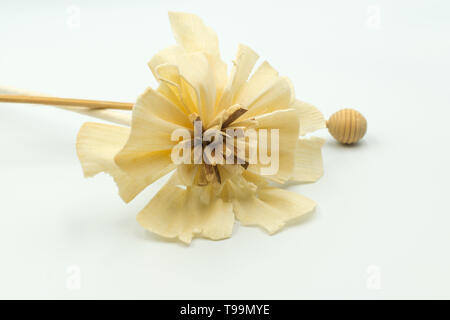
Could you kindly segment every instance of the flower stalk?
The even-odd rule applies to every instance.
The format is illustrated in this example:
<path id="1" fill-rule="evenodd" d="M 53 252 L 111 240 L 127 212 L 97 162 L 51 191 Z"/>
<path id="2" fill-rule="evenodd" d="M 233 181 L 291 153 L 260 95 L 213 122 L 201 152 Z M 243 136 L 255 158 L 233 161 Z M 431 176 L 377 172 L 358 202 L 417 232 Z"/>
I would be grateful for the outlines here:
<path id="1" fill-rule="evenodd" d="M 131 126 L 131 114 L 125 113 L 118 110 L 113 110 L 105 109 L 105 101 L 101 101 L 101 104 L 92 103 L 90 108 L 86 105 L 82 106 L 75 103 L 71 105 L 63 104 L 51 104 L 48 100 L 46 104 L 58 108 L 100 119 L 120 125 Z M 18 96 L 25 97 L 29 97 L 35 101 L 36 98 L 51 98 L 38 93 L 6 86 L 0 86 L 0 96 L 4 97 L 2 102 L 20 102 L 18 101 L 7 101 L 10 100 L 18 100 L 13 98 Z M 80 102 L 87 101 L 94 101 L 92 100 L 68 99 L 68 100 Z M 35 103 L 33 102 L 28 102 L 22 101 L 20 103 Z M 126 103 L 124 105 L 132 105 Z M 55 99 L 61 99 L 60 97 Z M 25 98 L 18 98 L 21 99 Z"/>
<path id="2" fill-rule="evenodd" d="M 128 103 L 107 101 L 93 100 L 82 99 L 64 98 L 52 97 L 38 96 L 16 95 L 6 95 L 0 94 L 0 102 L 17 103 L 35 104 L 44 105 L 63 106 L 70 107 L 84 107 L 94 109 L 109 109 L 128 110 L 132 110 L 133 103 Z"/>

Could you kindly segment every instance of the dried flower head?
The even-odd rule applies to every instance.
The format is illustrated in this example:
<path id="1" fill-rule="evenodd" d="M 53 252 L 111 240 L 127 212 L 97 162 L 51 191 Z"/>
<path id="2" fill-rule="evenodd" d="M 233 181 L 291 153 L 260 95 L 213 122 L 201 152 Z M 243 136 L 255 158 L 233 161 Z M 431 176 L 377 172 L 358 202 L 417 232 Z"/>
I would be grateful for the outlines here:
<path id="1" fill-rule="evenodd" d="M 308 198 L 270 185 L 270 181 L 283 184 L 288 181 L 315 182 L 323 173 L 321 151 L 323 139 L 298 137 L 325 127 L 325 121 L 321 113 L 312 105 L 296 100 L 292 84 L 288 78 L 280 76 L 268 62 L 262 62 L 252 74 L 258 55 L 246 45 L 240 45 L 230 73 L 221 58 L 216 34 L 195 15 L 183 13 L 168 13 L 177 44 L 158 52 L 148 64 L 159 84 L 156 90 L 149 88 L 138 98 L 132 112 L 131 128 L 88 122 L 81 127 L 77 140 L 77 152 L 86 177 L 105 171 L 113 176 L 123 200 L 129 202 L 146 187 L 168 173 L 175 171 L 166 184 L 137 216 L 138 222 L 145 228 L 159 235 L 189 243 L 195 235 L 217 240 L 231 236 L 235 218 L 243 225 L 257 225 L 274 234 L 288 221 L 312 211 L 316 204 Z M 232 147 L 217 144 L 221 137 L 230 138 L 230 129 L 246 132 L 264 130 L 278 132 L 278 139 L 271 137 L 265 145 L 258 139 L 249 139 Z M 267 163 L 249 161 L 250 154 L 273 156 L 277 152 L 277 168 L 275 172 L 267 171 Z M 174 149 L 194 150 L 197 142 L 201 149 L 200 157 L 196 159 L 195 151 L 184 163 L 173 162 Z M 187 131 L 190 137 L 174 138 L 174 132 Z M 229 162 L 220 159 L 235 159 Z M 229 141 L 237 141 L 234 136 Z"/>

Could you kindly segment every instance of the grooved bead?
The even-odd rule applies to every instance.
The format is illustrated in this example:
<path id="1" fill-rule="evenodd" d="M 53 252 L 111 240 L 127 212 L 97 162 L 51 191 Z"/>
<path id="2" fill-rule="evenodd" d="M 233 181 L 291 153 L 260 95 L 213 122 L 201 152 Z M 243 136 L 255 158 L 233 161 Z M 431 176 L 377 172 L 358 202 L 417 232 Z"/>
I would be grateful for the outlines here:
<path id="1" fill-rule="evenodd" d="M 357 142 L 365 135 L 367 128 L 367 122 L 363 115 L 357 111 L 353 109 L 343 109 L 338 111 L 331 116 L 327 122 L 327 126 L 330 133 L 335 139 L 341 143 L 346 144 L 353 144 Z"/>

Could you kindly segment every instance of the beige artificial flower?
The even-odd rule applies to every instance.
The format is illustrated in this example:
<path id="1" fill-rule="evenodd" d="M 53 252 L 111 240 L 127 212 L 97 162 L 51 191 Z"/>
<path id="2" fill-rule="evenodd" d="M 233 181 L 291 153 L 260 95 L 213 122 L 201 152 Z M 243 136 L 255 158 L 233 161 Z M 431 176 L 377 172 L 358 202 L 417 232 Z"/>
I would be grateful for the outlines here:
<path id="1" fill-rule="evenodd" d="M 175 171 L 166 184 L 137 216 L 138 222 L 145 228 L 163 237 L 177 238 L 188 244 L 195 235 L 216 240 L 227 238 L 231 236 L 235 218 L 242 224 L 259 226 L 271 233 L 278 231 L 290 220 L 310 212 L 315 208 L 315 202 L 295 193 L 271 186 L 270 181 L 284 183 L 288 181 L 313 182 L 320 178 L 323 173 L 321 151 L 323 140 L 319 138 L 298 138 L 326 126 L 321 113 L 312 105 L 296 100 L 292 84 L 286 77 L 282 77 L 268 62 L 263 62 L 252 72 L 258 58 L 257 54 L 247 46 L 240 45 L 230 73 L 227 73 L 227 65 L 221 60 L 217 36 L 213 30 L 203 24 L 200 18 L 192 14 L 171 12 L 168 16 L 178 44 L 158 52 L 148 64 L 159 84 L 156 90 L 149 88 L 138 98 L 132 112 L 132 128 L 96 123 L 85 123 L 80 130 L 77 139 L 77 151 L 85 176 L 89 177 L 101 172 L 109 173 L 117 184 L 121 198 L 126 202 L 130 201 L 146 187 L 168 173 Z M 177 129 L 193 130 L 193 119 L 201 119 L 204 130 L 231 127 L 266 129 L 279 129 L 279 171 L 271 176 L 260 175 L 260 166 L 256 164 L 174 164 L 171 158 L 172 148 L 180 142 L 171 140 L 171 134 Z"/>

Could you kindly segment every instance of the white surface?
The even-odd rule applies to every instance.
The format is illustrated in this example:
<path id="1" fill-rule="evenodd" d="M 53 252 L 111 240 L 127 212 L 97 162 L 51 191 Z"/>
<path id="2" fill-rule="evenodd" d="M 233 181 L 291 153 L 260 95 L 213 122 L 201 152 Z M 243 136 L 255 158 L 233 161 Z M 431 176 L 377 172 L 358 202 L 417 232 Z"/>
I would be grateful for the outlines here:
<path id="1" fill-rule="evenodd" d="M 187 11 L 198 14 L 218 32 L 223 57 L 231 63 L 239 42 L 248 44 L 294 82 L 298 97 L 317 105 L 327 116 L 342 107 L 354 107 L 368 118 L 369 128 L 363 143 L 356 147 L 341 147 L 329 138 L 324 150 L 325 175 L 318 183 L 290 188 L 317 201 L 318 209 L 309 219 L 270 237 L 259 229 L 236 226 L 233 238 L 218 242 L 196 239 L 189 248 L 177 242 L 164 241 L 143 230 L 134 218 L 158 188 L 153 185 L 128 206 L 119 199 L 114 181 L 106 175 L 84 180 L 76 155 L 74 143 L 78 129 L 89 118 L 53 108 L 18 105 L 0 105 L 0 254 L 0 298 L 446 298 L 450 298 L 450 266 L 449 143 L 450 5 L 449 1 L 188 1 L 96 1 L 0 1 L 0 85 L 9 85 L 59 96 L 131 101 L 148 86 L 156 84 L 145 63 L 160 49 L 174 42 L 167 18 L 167 10 Z M 80 9 L 80 26 L 72 20 L 74 12 L 73 5 Z M 379 27 L 370 17 L 380 9 Z M 81 288 L 76 288 L 77 269 L 81 272 Z"/>

